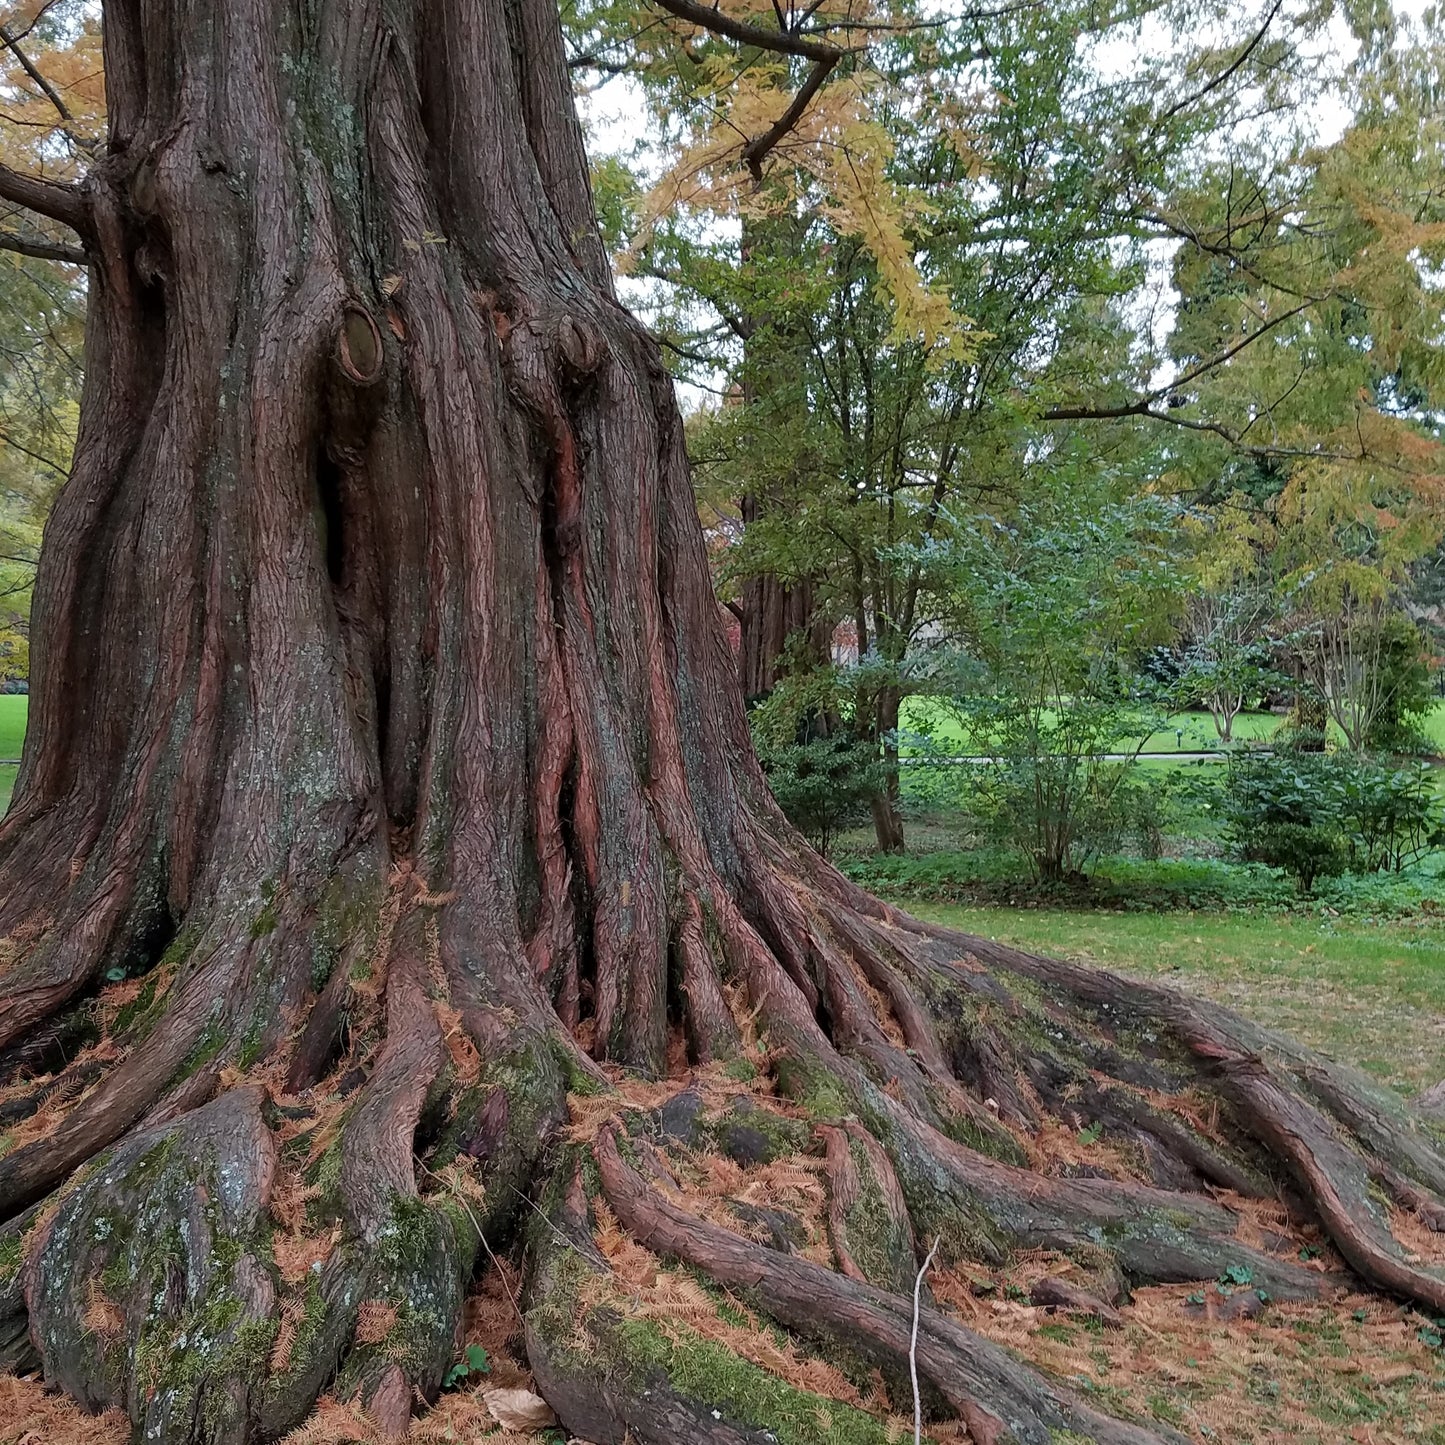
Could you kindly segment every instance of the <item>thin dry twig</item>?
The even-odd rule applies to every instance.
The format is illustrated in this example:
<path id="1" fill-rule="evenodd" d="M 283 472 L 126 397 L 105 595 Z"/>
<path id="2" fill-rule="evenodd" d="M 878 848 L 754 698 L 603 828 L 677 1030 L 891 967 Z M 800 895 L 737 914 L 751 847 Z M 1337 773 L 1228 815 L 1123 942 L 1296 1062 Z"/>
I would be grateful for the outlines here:
<path id="1" fill-rule="evenodd" d="M 941 1243 L 941 1236 L 937 1236 L 915 1278 L 909 1357 L 910 1375 L 913 1400 L 914 1432 L 914 1445 L 922 1445 L 922 1415 L 916 1356 L 920 1316 L 922 1283 L 933 1262 Z"/>

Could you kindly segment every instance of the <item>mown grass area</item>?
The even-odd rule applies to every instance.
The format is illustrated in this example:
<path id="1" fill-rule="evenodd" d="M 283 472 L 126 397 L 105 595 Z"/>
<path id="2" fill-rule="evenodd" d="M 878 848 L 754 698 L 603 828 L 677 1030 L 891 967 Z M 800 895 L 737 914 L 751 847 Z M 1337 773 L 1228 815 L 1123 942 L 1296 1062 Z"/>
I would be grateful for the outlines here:
<path id="1" fill-rule="evenodd" d="M 22 695 L 0 695 L 0 815 L 8 807 L 17 769 L 13 762 L 19 758 L 25 733 L 28 710 L 28 698 Z"/>
<path id="2" fill-rule="evenodd" d="M 937 747 L 966 754 L 977 750 L 964 725 L 946 704 L 935 698 L 914 697 L 906 699 L 901 710 L 901 727 L 930 734 Z M 1223 747 L 1210 714 L 1202 711 L 1185 711 L 1172 715 L 1164 727 L 1150 734 L 1143 744 L 1145 751 L 1165 754 L 1176 751 L 1210 751 Z M 1285 718 L 1273 713 L 1242 713 L 1234 720 L 1233 731 L 1234 742 L 1266 741 L 1283 725 Z M 1445 754 L 1445 701 L 1439 702 L 1422 722 L 1422 730 L 1439 751 Z M 1339 731 L 1331 724 L 1332 735 Z"/>
<path id="3" fill-rule="evenodd" d="M 905 905 L 918 916 L 1035 952 L 1081 960 L 1128 975 L 1163 980 L 1224 1003 L 1267 1026 L 1284 1031 L 1335 1058 L 1361 1068 L 1407 1095 L 1445 1078 L 1445 925 L 1428 916 L 1385 923 L 1288 915 L 1196 913 L 1130 914 L 1055 908 L 960 907 L 908 901 Z"/>

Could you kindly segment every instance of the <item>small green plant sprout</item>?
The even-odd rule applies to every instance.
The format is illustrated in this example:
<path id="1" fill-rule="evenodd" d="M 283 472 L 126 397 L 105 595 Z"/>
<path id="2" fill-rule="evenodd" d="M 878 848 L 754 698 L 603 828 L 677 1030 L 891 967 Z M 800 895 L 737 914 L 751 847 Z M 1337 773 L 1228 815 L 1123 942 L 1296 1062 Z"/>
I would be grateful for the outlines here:
<path id="1" fill-rule="evenodd" d="M 1219 1284 L 1226 1289 L 1247 1287 L 1252 1284 L 1252 1271 L 1245 1265 L 1229 1265 L 1219 1277 Z"/>
<path id="2" fill-rule="evenodd" d="M 462 1358 L 452 1365 L 443 1377 L 442 1386 L 445 1390 L 455 1389 L 472 1377 L 491 1372 L 487 1351 L 478 1345 L 472 1344 L 467 1346 Z"/>
<path id="3" fill-rule="evenodd" d="M 1078 1132 L 1078 1142 L 1082 1145 L 1089 1146 L 1097 1142 L 1103 1133 L 1103 1124 L 1097 1121 Z"/>

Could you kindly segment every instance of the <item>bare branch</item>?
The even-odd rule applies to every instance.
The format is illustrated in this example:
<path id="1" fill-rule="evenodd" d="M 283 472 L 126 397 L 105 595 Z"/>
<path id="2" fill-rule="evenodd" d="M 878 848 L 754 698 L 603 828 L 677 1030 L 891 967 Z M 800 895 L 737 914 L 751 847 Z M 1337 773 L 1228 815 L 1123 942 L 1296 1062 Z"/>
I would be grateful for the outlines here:
<path id="1" fill-rule="evenodd" d="M 88 257 L 81 248 L 29 239 L 0 229 L 0 250 L 6 250 L 34 258 L 83 266 L 88 265 Z"/>
<path id="2" fill-rule="evenodd" d="M 68 475 L 67 470 L 55 461 L 36 452 L 20 443 L 7 433 L 0 431 L 0 443 L 9 446 L 38 463 L 50 469 L 63 479 Z"/>
<path id="3" fill-rule="evenodd" d="M 46 0 L 36 12 L 33 17 L 21 30 L 12 33 L 15 40 L 22 40 L 31 33 L 44 17 L 61 0 Z"/>
<path id="4" fill-rule="evenodd" d="M 1154 401 L 1177 390 L 1227 362 L 1262 336 L 1316 304 L 1324 298 L 1309 297 L 1297 305 L 1277 314 L 1221 352 L 1200 362 L 1176 378 L 1171 383 L 1148 394 L 1145 400 Z"/>
<path id="5" fill-rule="evenodd" d="M 1270 331 L 1317 303 L 1316 297 L 1309 299 L 1272 317 L 1222 351 L 1199 362 L 1166 385 L 1150 391 L 1129 402 L 1102 406 L 1086 405 L 1054 407 L 1041 412 L 1041 421 L 1101 420 L 1146 417 L 1193 429 L 1213 431 L 1238 445 L 1241 437 L 1216 425 L 1156 412 L 1153 405 L 1224 364 Z"/>
<path id="6" fill-rule="evenodd" d="M 69 124 L 74 120 L 72 114 L 55 88 L 19 46 L 17 37 L 13 35 L 7 26 L 0 25 L 0 40 L 13 54 L 26 73 L 53 105 L 63 121 Z"/>
<path id="7" fill-rule="evenodd" d="M 1274 0 L 1261 26 L 1235 59 L 1226 69 L 1194 93 L 1178 101 L 1159 117 L 1155 125 L 1163 125 L 1179 113 L 1197 103 L 1229 80 L 1246 62 L 1262 42 L 1282 6 L 1283 0 Z"/>
<path id="8" fill-rule="evenodd" d="M 29 209 L 69 226 L 83 236 L 88 235 L 90 227 L 87 202 L 83 192 L 75 185 L 54 182 L 20 173 L 0 163 L 0 198 Z"/>
<path id="9" fill-rule="evenodd" d="M 846 53 L 838 47 L 789 32 L 768 30 L 730 18 L 718 10 L 692 0 L 656 0 L 657 4 L 669 13 L 699 27 L 742 43 L 778 53 L 803 57 L 818 63 L 829 62 L 834 65 Z"/>
<path id="10" fill-rule="evenodd" d="M 909 1360 L 913 1402 L 914 1430 L 915 1445 L 921 1445 L 922 1435 L 922 1406 L 918 1380 L 917 1359 L 921 1288 L 923 1280 L 932 1264 L 941 1244 L 941 1237 L 936 1237 L 932 1247 L 916 1275 L 913 1294 L 913 1307 L 910 1336 Z"/>

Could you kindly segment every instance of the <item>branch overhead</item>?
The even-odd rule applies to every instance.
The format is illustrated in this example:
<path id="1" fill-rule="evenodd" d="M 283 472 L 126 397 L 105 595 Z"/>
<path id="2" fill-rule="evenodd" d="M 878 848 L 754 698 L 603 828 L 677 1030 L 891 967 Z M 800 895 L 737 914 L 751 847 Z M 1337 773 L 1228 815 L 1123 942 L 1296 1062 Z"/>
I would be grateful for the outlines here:
<path id="1" fill-rule="evenodd" d="M 19 45 L 19 38 L 6 26 L 0 25 L 0 40 L 12 53 L 25 72 L 51 103 L 63 121 L 70 123 L 74 117 L 56 89 Z"/>
<path id="2" fill-rule="evenodd" d="M 88 257 L 82 248 L 47 242 L 0 231 L 0 250 L 6 250 L 33 258 L 83 266 L 88 265 Z"/>
<path id="3" fill-rule="evenodd" d="M 21 173 L 0 163 L 0 198 L 31 210 L 70 227 L 82 236 L 88 236 L 90 228 L 88 203 L 82 190 L 76 185 L 54 182 Z"/>
<path id="4" fill-rule="evenodd" d="M 820 61 L 814 64 L 806 80 L 782 116 L 766 131 L 751 140 L 744 146 L 742 155 L 755 181 L 760 182 L 762 177 L 761 164 L 766 156 L 797 124 L 840 57 Z"/>
<path id="5" fill-rule="evenodd" d="M 699 27 L 742 43 L 775 52 L 810 59 L 817 63 L 835 64 L 846 52 L 841 48 L 791 31 L 780 29 L 775 31 L 732 19 L 719 10 L 692 0 L 657 0 L 658 5 L 669 13 Z"/>

